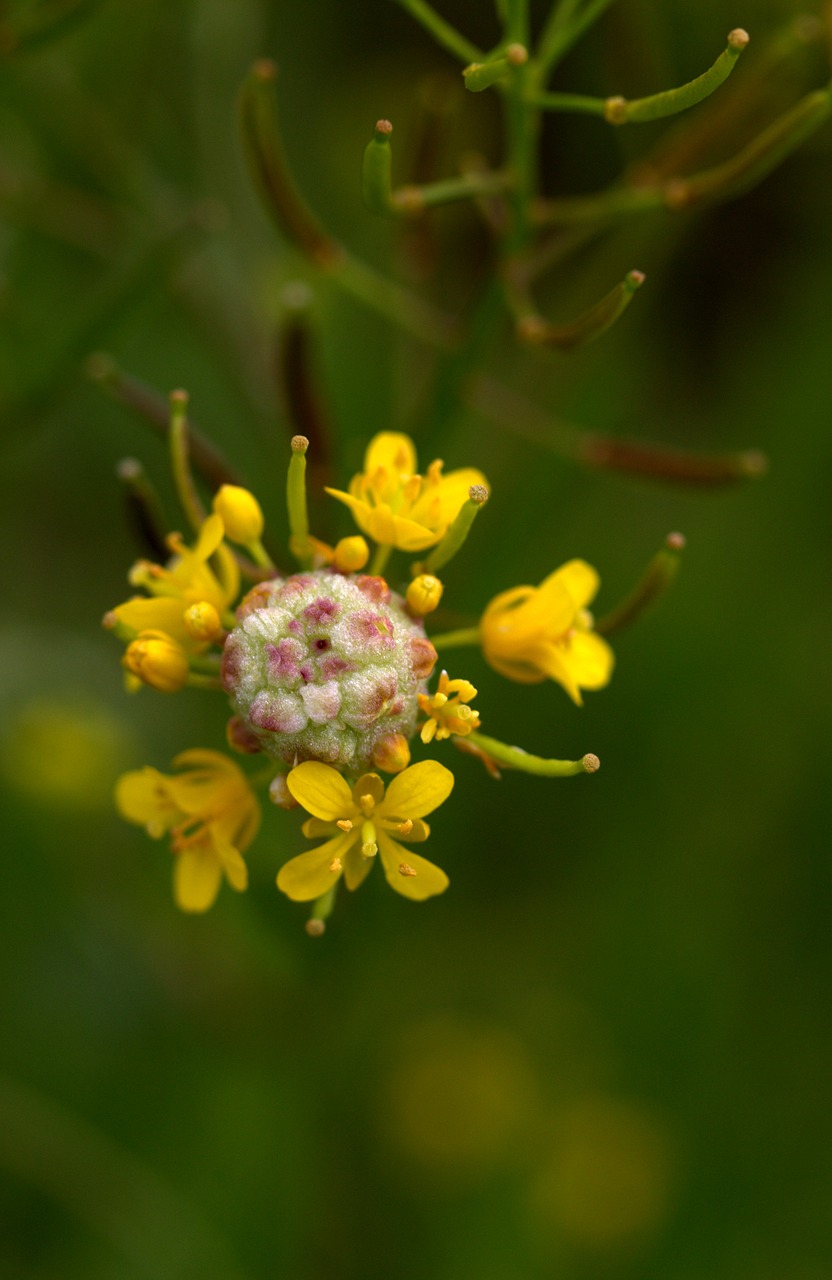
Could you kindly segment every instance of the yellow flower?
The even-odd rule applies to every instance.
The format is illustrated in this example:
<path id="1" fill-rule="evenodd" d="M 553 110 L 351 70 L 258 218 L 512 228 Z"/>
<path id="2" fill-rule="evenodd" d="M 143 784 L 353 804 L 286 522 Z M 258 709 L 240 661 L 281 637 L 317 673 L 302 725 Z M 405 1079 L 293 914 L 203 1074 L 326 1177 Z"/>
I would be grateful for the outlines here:
<path id="1" fill-rule="evenodd" d="M 204 521 L 195 548 L 186 548 L 179 534 L 172 534 L 168 541 L 175 554 L 166 567 L 139 560 L 130 572 L 131 585 L 140 586 L 150 593 L 150 598 L 136 596 L 112 611 L 118 621 L 137 632 L 148 630 L 164 632 L 176 640 L 189 652 L 203 647 L 205 642 L 194 635 L 186 617 L 191 605 L 207 603 L 221 616 L 239 593 L 239 572 L 236 561 L 228 548 L 223 545 L 224 526 L 220 517 L 214 513 Z M 218 558 L 222 576 L 217 575 L 208 562 L 214 554 Z"/>
<path id="2" fill-rule="evenodd" d="M 425 550 L 439 542 L 469 496 L 470 486 L 486 484 L 479 470 L 468 468 L 442 475 L 443 462 L 437 460 L 430 464 L 424 477 L 418 474 L 415 447 L 408 435 L 383 431 L 372 439 L 365 453 L 364 472 L 353 477 L 348 493 L 333 489 L 325 491 L 349 507 L 360 529 L 379 543 L 410 552 Z"/>
<path id="3" fill-rule="evenodd" d="M 594 568 L 580 560 L 572 560 L 547 577 L 539 587 L 521 586 L 502 593 L 492 600 L 483 614 L 480 626 L 481 642 L 485 657 L 498 672 L 517 682 L 534 683 L 550 678 L 560 683 L 577 704 L 582 704 L 581 689 L 599 689 L 609 682 L 615 657 L 606 642 L 592 631 L 592 618 L 586 608 L 597 592 L 600 578 Z"/>
<path id="4" fill-rule="evenodd" d="M 174 896 L 181 910 L 200 913 L 208 909 L 216 898 L 223 875 L 235 890 L 242 891 L 247 887 L 247 870 L 241 855 L 254 838 L 260 825 L 260 807 L 245 777 L 235 763 L 218 752 L 196 749 L 179 754 L 173 765 L 186 771 L 171 777 L 149 767 L 122 775 L 117 782 L 115 796 L 117 807 L 124 818 L 145 828 L 150 836 L 157 839 L 170 832 L 172 851 L 176 858 L 174 872 Z"/>
<path id="5" fill-rule="evenodd" d="M 411 899 L 422 900 L 445 891 L 449 882 L 444 872 L 432 863 L 404 848 L 393 835 L 412 843 L 426 840 L 431 830 L 422 818 L 443 803 L 453 789 L 453 773 L 436 761 L 423 761 L 396 775 L 386 789 L 376 773 L 364 774 L 351 789 L 338 770 L 319 762 L 304 762 L 289 773 L 287 780 L 290 793 L 312 816 L 302 827 L 307 837 L 332 836 L 323 844 L 296 857 L 283 866 L 277 878 L 278 887 L 294 901 L 310 901 L 325 894 L 343 873 L 348 889 L 355 889 L 364 879 L 379 853 L 387 880 L 396 891 Z"/>
<path id="6" fill-rule="evenodd" d="M 444 587 L 440 579 L 430 574 L 421 574 L 412 580 L 406 591 L 406 599 L 408 606 L 413 613 L 419 616 L 423 616 L 434 611 L 438 607 L 444 591 Z"/>
<path id="7" fill-rule="evenodd" d="M 438 688 L 434 695 L 418 694 L 419 709 L 429 717 L 421 727 L 421 741 L 427 744 L 435 738 L 438 742 L 454 734 L 465 736 L 479 727 L 479 712 L 467 705 L 477 695 L 477 690 L 469 681 L 461 679 L 449 680 L 447 672 L 443 671 L 439 677 Z"/>

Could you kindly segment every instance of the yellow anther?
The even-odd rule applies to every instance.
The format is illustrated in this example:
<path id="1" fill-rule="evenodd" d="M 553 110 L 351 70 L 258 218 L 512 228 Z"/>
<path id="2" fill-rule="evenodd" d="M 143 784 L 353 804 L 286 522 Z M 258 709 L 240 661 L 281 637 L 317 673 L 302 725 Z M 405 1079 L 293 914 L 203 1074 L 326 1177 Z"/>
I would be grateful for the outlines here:
<path id="1" fill-rule="evenodd" d="M 402 835 L 407 835 L 413 830 L 413 821 L 409 819 L 399 824 L 395 829 Z"/>
<path id="2" fill-rule="evenodd" d="M 340 872 L 342 869 L 342 862 L 340 857 L 334 857 L 329 865 L 329 871 L 334 874 Z"/>
<path id="3" fill-rule="evenodd" d="M 232 485 L 223 485 L 213 497 L 213 510 L 222 519 L 227 537 L 232 541 L 245 546 L 259 541 L 263 532 L 264 520 L 261 508 L 255 497 L 247 489 Z"/>
<path id="4" fill-rule="evenodd" d="M 347 833 L 352 830 L 354 824 L 348 819 L 337 820 L 336 824 L 343 832 Z"/>
<path id="5" fill-rule="evenodd" d="M 142 631 L 126 650 L 122 660 L 126 670 L 146 684 L 162 692 L 171 693 L 183 688 L 187 681 L 189 673 L 189 665 L 186 653 L 174 639 L 163 631 Z"/>
<path id="6" fill-rule="evenodd" d="M 195 640 L 209 642 L 219 636 L 223 629 L 220 617 L 216 608 L 209 601 L 200 601 L 188 607 L 183 615 L 185 625 L 189 633 Z"/>
<path id="7" fill-rule="evenodd" d="M 373 811 L 375 806 L 375 801 L 371 794 L 366 794 L 359 797 L 358 803 L 362 812 L 367 817 L 369 817 Z"/>
<path id="8" fill-rule="evenodd" d="M 376 856 L 378 851 L 378 847 L 375 841 L 362 843 L 361 851 L 364 858 L 370 858 Z"/>
<path id="9" fill-rule="evenodd" d="M 368 544 L 362 536 L 353 536 L 341 539 L 335 546 L 333 559 L 335 568 L 342 573 L 356 572 L 363 568 L 367 563 L 370 553 Z"/>
<path id="10" fill-rule="evenodd" d="M 398 869 L 400 874 L 405 877 L 413 877 L 417 875 L 417 873 L 414 868 L 407 863 L 404 862 L 400 864 Z"/>

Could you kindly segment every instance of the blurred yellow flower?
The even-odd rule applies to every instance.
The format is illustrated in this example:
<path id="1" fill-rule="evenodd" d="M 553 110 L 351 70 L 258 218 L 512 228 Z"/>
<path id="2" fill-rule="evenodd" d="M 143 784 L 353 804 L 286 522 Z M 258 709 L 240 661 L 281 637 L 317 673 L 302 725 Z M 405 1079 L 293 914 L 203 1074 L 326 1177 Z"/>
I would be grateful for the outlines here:
<path id="1" fill-rule="evenodd" d="M 157 839 L 169 832 L 175 860 L 174 891 L 176 902 L 183 911 L 203 912 L 215 902 L 223 875 L 235 890 L 242 891 L 247 887 L 247 870 L 241 854 L 253 841 L 260 824 L 260 806 L 243 773 L 233 761 L 212 750 L 193 749 L 179 754 L 172 763 L 185 771 L 172 777 L 149 767 L 127 773 L 117 781 L 115 798 L 122 817 L 145 828 L 150 836 Z"/>
<path id="2" fill-rule="evenodd" d="M 423 743 L 430 743 L 434 738 L 440 742 L 453 734 L 466 736 L 479 727 L 479 712 L 467 705 L 477 695 L 477 690 L 469 681 L 462 679 L 449 680 L 447 670 L 440 675 L 436 694 L 418 694 L 419 709 L 429 717 L 422 726 L 420 735 Z"/>
<path id="3" fill-rule="evenodd" d="M 236 485 L 224 484 L 213 497 L 213 510 L 222 519 L 226 535 L 232 541 L 246 546 L 259 541 L 263 533 L 264 521 L 262 510 L 257 500 L 249 490 Z"/>
<path id="4" fill-rule="evenodd" d="M 452 773 L 436 761 L 423 761 L 404 770 L 394 778 L 386 789 L 379 775 L 370 772 L 361 777 L 352 788 L 335 768 L 312 760 L 296 767 L 287 776 L 288 791 L 312 816 L 302 827 L 306 837 L 331 836 L 325 843 L 288 861 L 277 876 L 278 887 L 294 901 L 311 901 L 324 895 L 343 873 L 348 889 L 355 889 L 368 874 L 376 854 L 380 854 L 387 881 L 398 892 L 411 899 L 422 900 L 444 891 L 450 882 L 444 872 L 429 861 L 408 851 L 392 835 L 409 842 L 426 841 L 431 829 L 422 819 L 446 800 L 455 782 Z"/>
<path id="5" fill-rule="evenodd" d="M 188 656 L 182 646 L 164 631 L 147 630 L 141 632 L 128 646 L 123 656 L 122 662 L 126 670 L 144 683 L 162 692 L 169 693 L 177 692 L 184 687 L 188 680 L 189 672 Z"/>
<path id="6" fill-rule="evenodd" d="M 194 634 L 185 615 L 193 605 L 207 603 L 221 616 L 239 593 L 239 572 L 234 555 L 223 545 L 224 527 L 221 517 L 213 513 L 203 523 L 195 548 L 186 548 L 180 535 L 172 534 L 168 541 L 175 555 L 165 567 L 141 560 L 133 566 L 130 575 L 130 584 L 144 588 L 150 597 L 135 597 L 112 611 L 118 622 L 137 632 L 149 630 L 165 632 L 189 651 L 202 647 L 204 641 Z M 215 555 L 221 568 L 221 576 L 214 572 L 208 560 Z"/>
<path id="7" fill-rule="evenodd" d="M 597 592 L 599 580 L 596 570 L 584 561 L 572 560 L 547 577 L 539 587 L 520 586 L 501 593 L 490 602 L 481 619 L 480 634 L 484 657 L 498 672 L 517 682 L 534 683 L 550 678 L 561 684 L 576 703 L 582 704 L 581 689 L 598 689 L 608 684 L 614 664 L 614 655 L 607 643 L 592 631 L 593 621 L 586 608 Z"/>
<path id="8" fill-rule="evenodd" d="M 444 476 L 440 459 L 431 463 L 424 477 L 417 473 L 417 460 L 414 444 L 407 435 L 382 431 L 371 440 L 365 453 L 364 472 L 353 477 L 348 493 L 330 488 L 325 491 L 349 507 L 360 529 L 380 544 L 411 552 L 424 550 L 438 543 L 468 498 L 470 486 L 486 484 L 482 473 L 472 468 L 459 469 Z"/>

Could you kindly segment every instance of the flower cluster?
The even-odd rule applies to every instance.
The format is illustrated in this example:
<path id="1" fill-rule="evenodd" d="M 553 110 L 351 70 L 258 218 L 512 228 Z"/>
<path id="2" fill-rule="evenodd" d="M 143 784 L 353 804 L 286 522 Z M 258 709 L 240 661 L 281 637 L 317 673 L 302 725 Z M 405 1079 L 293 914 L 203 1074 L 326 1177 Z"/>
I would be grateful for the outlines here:
<path id="1" fill-rule="evenodd" d="M 157 838 L 170 835 L 176 902 L 186 911 L 202 912 L 212 905 L 224 877 L 238 891 L 248 885 L 244 854 L 260 826 L 260 806 L 253 787 L 264 784 L 273 803 L 287 810 L 300 806 L 309 814 L 302 833 L 323 843 L 284 862 L 276 884 L 291 900 L 313 903 L 309 932 L 322 932 L 341 879 L 351 891 L 360 885 L 378 858 L 388 883 L 404 897 L 419 901 L 446 890 L 446 873 L 410 849 L 431 833 L 424 819 L 450 795 L 454 780 L 450 769 L 433 759 L 410 764 L 410 744 L 417 736 L 424 745 L 454 739 L 495 771 L 501 766 L 555 777 L 595 771 L 599 761 L 590 754 L 577 761 L 543 760 L 482 734 L 472 683 L 442 671 L 432 691 L 429 685 L 440 650 L 477 644 L 492 667 L 514 681 L 556 680 L 578 704 L 582 689 L 600 689 L 610 678 L 614 657 L 586 609 L 599 586 L 595 569 L 575 559 L 535 586 L 514 587 L 490 601 L 476 626 L 427 636 L 424 621 L 439 607 L 444 587 L 436 572 L 462 547 L 489 493 L 484 476 L 472 468 L 445 473 L 438 459 L 420 475 L 413 442 L 399 433 L 380 433 L 368 445 L 363 470 L 345 491 L 327 490 L 350 509 L 360 529 L 376 544 L 372 555 L 364 536 L 346 536 L 333 548 L 313 537 L 307 525 L 304 437 L 295 437 L 286 491 L 296 572 L 281 573 L 262 544 L 263 517 L 252 493 L 228 484 L 216 492 L 210 514 L 199 508 L 186 460 L 174 470 L 195 534 L 193 546 L 172 533 L 168 563 L 137 562 L 128 577 L 137 594 L 105 615 L 104 623 L 123 643 L 127 685 L 172 693 L 189 686 L 217 690 L 230 701 L 227 743 L 238 754 L 264 757 L 269 766 L 252 779 L 226 754 L 194 749 L 177 756 L 172 777 L 147 767 L 119 779 L 115 799 L 122 816 Z M 394 550 L 426 554 L 395 591 L 388 580 L 387 561 Z"/>

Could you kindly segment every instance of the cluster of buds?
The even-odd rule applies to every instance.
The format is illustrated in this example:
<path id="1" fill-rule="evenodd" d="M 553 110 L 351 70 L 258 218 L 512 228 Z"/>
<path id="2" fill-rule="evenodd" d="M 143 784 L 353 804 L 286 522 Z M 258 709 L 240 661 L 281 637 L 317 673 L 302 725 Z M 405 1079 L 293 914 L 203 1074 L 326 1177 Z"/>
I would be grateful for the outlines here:
<path id="1" fill-rule="evenodd" d="M 247 886 L 244 852 L 259 828 L 258 782 L 279 808 L 307 810 L 304 834 L 325 842 L 284 862 L 276 883 L 291 900 L 313 902 L 309 932 L 321 933 L 341 878 L 351 890 L 361 883 L 378 856 L 393 889 L 415 901 L 445 891 L 447 875 L 407 846 L 425 841 L 431 830 L 423 819 L 450 795 L 454 774 L 435 759 L 411 763 L 411 743 L 438 744 L 451 739 L 482 760 L 494 776 L 504 767 L 552 777 L 595 772 L 599 760 L 590 753 L 575 761 L 540 758 L 481 734 L 474 684 L 442 670 L 430 688 L 440 651 L 477 645 L 492 668 L 516 682 L 557 681 L 577 704 L 584 689 L 600 689 L 612 675 L 613 654 L 587 609 L 599 585 L 595 569 L 574 559 L 536 586 L 517 586 L 491 600 L 476 624 L 460 630 L 425 633 L 444 595 L 438 571 L 462 548 L 490 493 L 484 475 L 471 467 L 445 473 L 439 459 L 420 474 L 413 442 L 405 435 L 384 432 L 369 441 L 363 468 L 346 491 L 327 491 L 350 510 L 361 532 L 330 546 L 310 534 L 306 498 L 306 438 L 294 437 L 287 481 L 290 545 L 298 570 L 281 573 L 263 544 L 263 517 L 256 498 L 241 486 L 224 484 L 215 492 L 210 513 L 203 508 L 190 472 L 182 400 L 172 398 L 171 443 L 178 494 L 195 530 L 193 546 L 171 533 L 167 563 L 137 562 L 128 576 L 137 593 L 105 615 L 104 623 L 125 645 L 123 660 L 128 686 L 169 694 L 190 686 L 220 692 L 230 703 L 226 742 L 238 755 L 264 757 L 267 767 L 250 780 L 234 759 L 214 750 L 191 750 L 177 757 L 178 773 L 167 776 L 149 767 L 121 777 L 115 794 L 120 812 L 156 838 L 169 834 L 175 859 L 175 897 L 182 909 L 201 912 L 211 905 L 224 878 L 238 891 Z M 424 557 L 392 576 L 387 564 L 395 551 Z"/>

